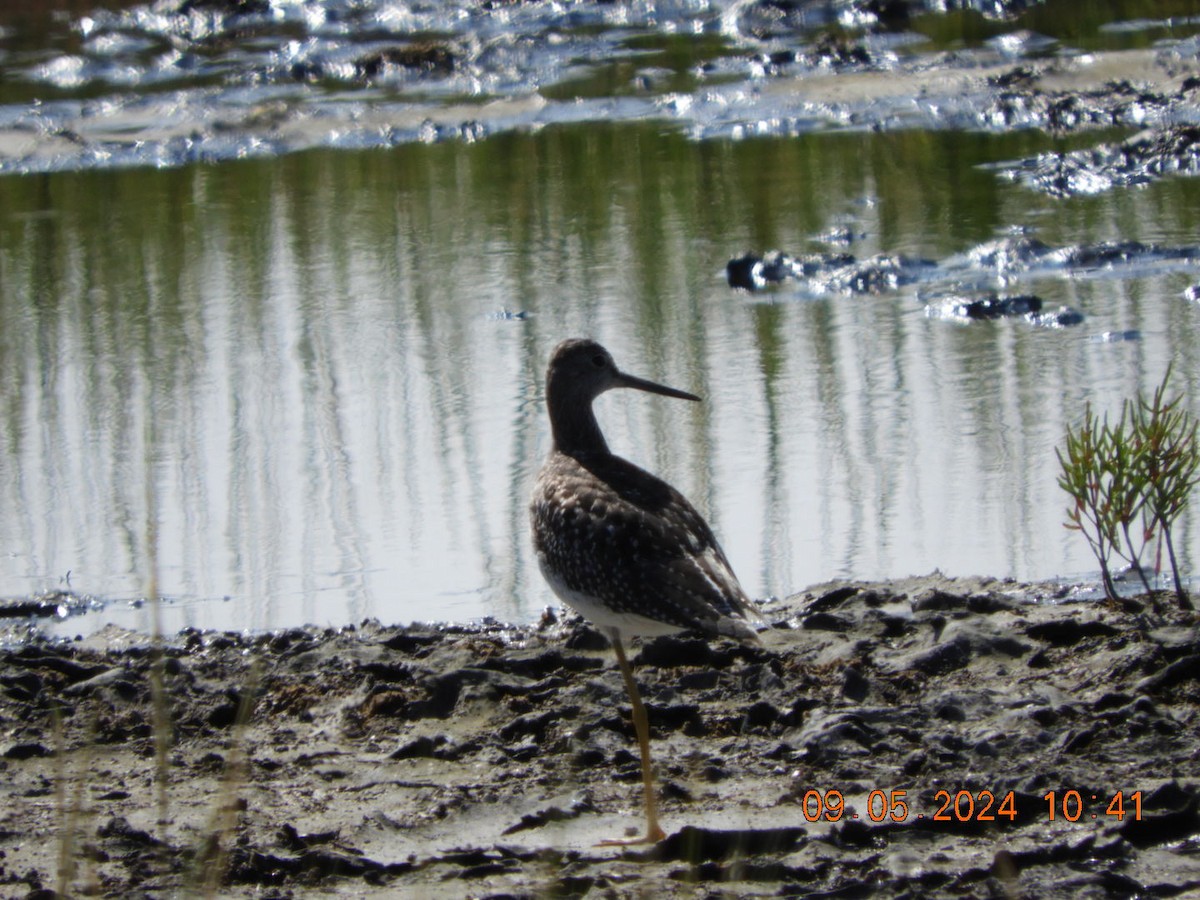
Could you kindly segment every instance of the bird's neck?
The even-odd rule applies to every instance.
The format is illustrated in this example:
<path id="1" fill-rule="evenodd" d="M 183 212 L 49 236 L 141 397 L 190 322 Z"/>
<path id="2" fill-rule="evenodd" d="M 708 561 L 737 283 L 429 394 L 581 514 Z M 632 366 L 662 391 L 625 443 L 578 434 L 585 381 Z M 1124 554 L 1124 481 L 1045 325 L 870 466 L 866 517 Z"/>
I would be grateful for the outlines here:
<path id="1" fill-rule="evenodd" d="M 606 455 L 610 452 L 592 408 L 591 397 L 557 397 L 552 386 L 548 390 L 548 405 L 551 412 L 551 426 L 555 449 L 569 456 L 593 454 Z"/>

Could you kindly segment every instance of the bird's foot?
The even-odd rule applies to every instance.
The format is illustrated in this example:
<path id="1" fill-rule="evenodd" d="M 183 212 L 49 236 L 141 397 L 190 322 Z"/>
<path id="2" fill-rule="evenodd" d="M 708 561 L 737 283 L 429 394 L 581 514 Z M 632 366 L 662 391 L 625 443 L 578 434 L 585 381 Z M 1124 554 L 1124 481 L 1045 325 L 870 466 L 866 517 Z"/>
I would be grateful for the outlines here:
<path id="1" fill-rule="evenodd" d="M 640 837 L 621 839 L 612 839 L 600 841 L 596 846 L 600 847 L 611 846 L 633 846 L 655 844 L 664 839 L 666 835 L 664 831 L 656 825 L 648 829 L 646 834 Z"/>

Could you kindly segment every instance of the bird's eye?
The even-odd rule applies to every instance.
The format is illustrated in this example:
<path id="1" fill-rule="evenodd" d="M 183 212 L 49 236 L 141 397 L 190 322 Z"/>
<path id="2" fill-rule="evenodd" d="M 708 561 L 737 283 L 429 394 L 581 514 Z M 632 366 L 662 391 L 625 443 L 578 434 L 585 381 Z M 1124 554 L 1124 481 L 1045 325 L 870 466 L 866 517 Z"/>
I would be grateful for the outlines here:
<path id="1" fill-rule="evenodd" d="M 598 368 L 604 367 L 606 363 L 605 357 L 601 354 L 597 354 L 592 357 L 593 365 Z"/>

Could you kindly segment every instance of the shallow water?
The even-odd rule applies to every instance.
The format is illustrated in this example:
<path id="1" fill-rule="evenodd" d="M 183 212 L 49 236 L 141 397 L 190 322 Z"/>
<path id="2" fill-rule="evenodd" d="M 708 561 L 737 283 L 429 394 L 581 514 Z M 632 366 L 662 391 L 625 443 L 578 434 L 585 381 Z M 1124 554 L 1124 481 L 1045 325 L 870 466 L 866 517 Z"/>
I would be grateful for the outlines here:
<path id="1" fill-rule="evenodd" d="M 163 627 L 251 628 L 485 616 L 529 621 L 552 599 L 530 557 L 524 503 L 548 441 L 540 378 L 551 347 L 566 335 L 596 336 L 628 371 L 702 394 L 703 406 L 640 395 L 605 395 L 597 407 L 613 448 L 678 485 L 709 517 L 750 594 L 784 594 L 831 577 L 879 578 L 931 571 L 1036 578 L 1087 575 L 1096 567 L 1082 539 L 1065 531 L 1054 449 L 1089 400 L 1102 412 L 1157 384 L 1170 361 L 1192 412 L 1200 412 L 1197 306 L 1181 295 L 1200 275 L 1188 256 L 998 271 L 969 252 L 988 241 L 1030 234 L 1053 249 L 1116 240 L 1194 249 L 1200 186 L 1183 177 L 1068 199 L 1042 195 L 1005 177 L 1000 164 L 1124 137 L 1126 130 L 1051 137 L 1034 130 L 800 128 L 801 114 L 753 139 L 722 118 L 710 131 L 672 116 L 648 118 L 645 102 L 606 91 L 615 122 L 515 93 L 505 109 L 555 109 L 538 128 L 498 113 L 465 139 L 426 141 L 394 131 L 372 149 L 330 149 L 326 131 L 305 150 L 264 146 L 252 129 L 202 129 L 204 141 L 253 142 L 252 159 L 171 157 L 178 142 L 126 142 L 122 153 L 57 154 L 53 140 L 8 163 L 0 180 L 0 549 L 0 596 L 67 586 L 101 600 L 98 610 L 55 626 L 68 634 L 112 622 L 149 629 L 152 612 L 136 598 L 163 593 Z M 917 257 L 930 262 L 912 282 L 872 296 L 791 283 L 753 295 L 729 289 L 722 270 L 732 256 L 771 249 Z M 1050 310 L 1066 304 L 1086 316 L 1075 328 L 1035 327 L 1022 319 L 963 323 L 926 315 L 925 300 L 977 288 L 1037 294 Z M 1194 509 L 1178 535 L 1188 570 L 1200 554 Z M 459 101 L 428 95 L 413 122 Z M 126 111 L 152 94 L 112 92 L 113 107 Z M 27 97 L 11 96 L 2 116 L 32 115 Z M 196 103 L 193 85 L 166 103 Z"/>

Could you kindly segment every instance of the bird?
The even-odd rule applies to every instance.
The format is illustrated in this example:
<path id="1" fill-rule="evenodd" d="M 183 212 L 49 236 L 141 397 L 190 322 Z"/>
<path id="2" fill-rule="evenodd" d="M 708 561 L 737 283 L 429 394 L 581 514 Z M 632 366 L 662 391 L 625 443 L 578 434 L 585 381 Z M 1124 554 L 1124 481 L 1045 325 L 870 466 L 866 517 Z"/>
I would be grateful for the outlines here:
<path id="1" fill-rule="evenodd" d="M 545 392 L 553 443 L 536 479 L 529 506 L 533 548 L 542 575 L 556 596 L 599 628 L 612 644 L 630 701 L 641 758 L 646 832 L 636 839 L 603 841 L 607 844 L 651 844 L 666 838 L 659 822 L 650 751 L 648 717 L 624 649 L 625 637 L 654 636 L 689 631 L 711 638 L 725 636 L 746 644 L 762 643 L 751 623 L 759 619 L 708 523 L 685 497 L 665 481 L 611 452 L 594 414 L 593 401 L 608 389 L 627 388 L 700 403 L 701 397 L 621 372 L 607 349 L 593 340 L 575 338 L 560 342 L 552 353 L 546 373 Z"/>

